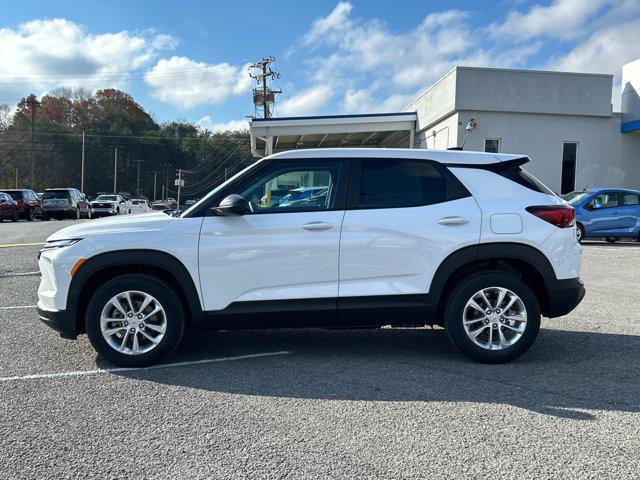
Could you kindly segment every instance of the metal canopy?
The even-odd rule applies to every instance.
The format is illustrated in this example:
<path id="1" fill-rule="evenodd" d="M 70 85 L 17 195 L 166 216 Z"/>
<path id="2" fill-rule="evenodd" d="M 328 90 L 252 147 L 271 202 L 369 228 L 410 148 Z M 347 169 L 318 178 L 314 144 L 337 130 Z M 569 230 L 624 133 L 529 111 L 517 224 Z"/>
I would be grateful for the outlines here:
<path id="1" fill-rule="evenodd" d="M 414 148 L 414 135 L 417 118 L 416 112 L 397 113 L 349 115 L 295 117 L 286 117 L 263 119 L 254 119 L 250 120 L 251 148 L 253 156 L 260 157 L 283 151 L 306 148 L 355 147 L 393 147 Z"/>

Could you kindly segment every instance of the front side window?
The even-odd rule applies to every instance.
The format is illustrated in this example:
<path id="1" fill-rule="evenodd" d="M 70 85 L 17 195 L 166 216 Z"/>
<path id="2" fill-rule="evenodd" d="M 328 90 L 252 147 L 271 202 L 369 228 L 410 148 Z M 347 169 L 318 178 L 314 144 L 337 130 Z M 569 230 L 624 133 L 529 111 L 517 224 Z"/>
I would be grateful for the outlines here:
<path id="1" fill-rule="evenodd" d="M 312 211 L 333 209 L 339 173 L 339 162 L 319 162 L 313 166 L 303 167 L 297 167 L 293 164 L 289 165 L 275 165 L 257 179 L 244 187 L 240 187 L 239 194 L 247 200 L 252 213 L 275 213 L 297 211 Z"/>
<path id="2" fill-rule="evenodd" d="M 593 209 L 604 208 L 616 207 L 619 205 L 618 194 L 617 192 L 605 192 L 598 195 L 592 199 L 589 203 L 589 207 Z"/>
<path id="3" fill-rule="evenodd" d="M 417 161 L 392 161 L 364 160 L 362 164 L 358 208 L 385 208 L 406 207 L 426 205 L 443 202 L 451 198 L 447 181 L 432 163 Z"/>

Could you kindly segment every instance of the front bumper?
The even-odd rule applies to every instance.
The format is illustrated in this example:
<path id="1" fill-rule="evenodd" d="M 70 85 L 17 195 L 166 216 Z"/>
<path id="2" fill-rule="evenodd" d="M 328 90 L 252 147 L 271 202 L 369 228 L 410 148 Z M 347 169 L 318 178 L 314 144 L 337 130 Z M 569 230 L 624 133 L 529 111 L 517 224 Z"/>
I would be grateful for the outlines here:
<path id="1" fill-rule="evenodd" d="M 578 278 L 559 280 L 555 279 L 545 279 L 545 282 L 548 294 L 548 304 L 542 313 L 545 316 L 551 318 L 562 316 L 568 314 L 577 307 L 583 299 L 586 292 L 583 282 Z"/>
<path id="2" fill-rule="evenodd" d="M 91 207 L 91 211 L 93 215 L 116 215 L 118 210 L 110 208 L 95 207 Z"/>
<path id="3" fill-rule="evenodd" d="M 75 322 L 75 315 L 71 312 L 66 310 L 56 311 L 46 310 L 39 301 L 37 307 L 37 311 L 39 319 L 48 326 L 58 332 L 62 338 L 71 339 L 77 339 L 77 330 Z"/>

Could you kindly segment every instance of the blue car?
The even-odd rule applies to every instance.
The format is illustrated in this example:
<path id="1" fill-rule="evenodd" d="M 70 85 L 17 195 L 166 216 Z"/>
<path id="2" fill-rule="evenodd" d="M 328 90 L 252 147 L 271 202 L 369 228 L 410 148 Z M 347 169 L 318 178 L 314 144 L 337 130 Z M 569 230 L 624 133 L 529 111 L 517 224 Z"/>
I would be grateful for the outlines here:
<path id="1" fill-rule="evenodd" d="M 568 193 L 562 196 L 576 211 L 577 238 L 580 242 L 585 238 L 604 238 L 608 242 L 612 243 L 621 238 L 632 238 L 640 240 L 640 191 L 605 188 L 598 189 L 594 188 Z"/>

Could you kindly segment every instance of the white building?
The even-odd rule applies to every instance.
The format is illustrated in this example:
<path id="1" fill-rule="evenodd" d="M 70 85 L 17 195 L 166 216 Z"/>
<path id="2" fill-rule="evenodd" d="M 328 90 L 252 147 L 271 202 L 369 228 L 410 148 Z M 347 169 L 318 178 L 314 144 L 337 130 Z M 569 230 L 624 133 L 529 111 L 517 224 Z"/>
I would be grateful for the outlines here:
<path id="1" fill-rule="evenodd" d="M 420 95 L 400 113 L 364 115 L 255 119 L 250 122 L 253 153 L 258 156 L 288 149 L 339 146 L 367 146 L 442 149 L 463 146 L 464 150 L 489 151 L 526 154 L 533 160 L 526 168 L 557 192 L 564 192 L 587 186 L 623 187 L 640 189 L 640 64 L 640 60 L 624 66 L 623 72 L 622 112 L 612 112 L 612 75 L 463 67 L 456 67 Z"/>

